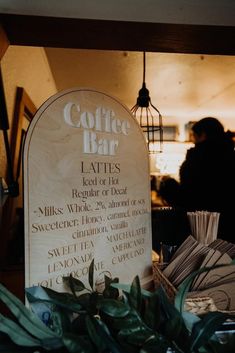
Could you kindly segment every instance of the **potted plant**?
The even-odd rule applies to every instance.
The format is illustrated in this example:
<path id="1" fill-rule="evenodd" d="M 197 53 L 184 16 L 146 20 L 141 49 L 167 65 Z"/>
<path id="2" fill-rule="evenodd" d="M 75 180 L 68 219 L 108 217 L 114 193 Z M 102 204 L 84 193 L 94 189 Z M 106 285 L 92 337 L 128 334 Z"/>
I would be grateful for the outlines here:
<path id="1" fill-rule="evenodd" d="M 0 298 L 9 308 L 16 320 L 12 320 L 0 315 L 0 330 L 2 334 L 0 338 L 0 350 L 10 353 L 17 352 L 47 352 L 94 353 L 98 352 L 111 353 L 163 353 L 168 352 L 183 353 L 198 352 L 205 353 L 234 352 L 235 342 L 235 335 L 228 335 L 226 341 L 222 340 L 215 332 L 230 315 L 219 312 L 210 312 L 201 317 L 183 311 L 185 297 L 193 275 L 182 284 L 176 296 L 174 305 L 169 301 L 165 292 L 161 287 L 151 292 L 141 288 L 139 278 L 135 277 L 131 285 L 120 284 L 117 278 L 105 277 L 104 290 L 99 293 L 95 287 L 94 278 L 94 260 L 89 267 L 88 289 L 80 280 L 70 277 L 65 277 L 64 281 L 70 289 L 70 293 L 60 293 L 44 287 L 33 287 L 26 289 L 26 295 L 34 311 L 38 313 L 40 317 L 25 306 L 4 287 L 0 284 Z"/>

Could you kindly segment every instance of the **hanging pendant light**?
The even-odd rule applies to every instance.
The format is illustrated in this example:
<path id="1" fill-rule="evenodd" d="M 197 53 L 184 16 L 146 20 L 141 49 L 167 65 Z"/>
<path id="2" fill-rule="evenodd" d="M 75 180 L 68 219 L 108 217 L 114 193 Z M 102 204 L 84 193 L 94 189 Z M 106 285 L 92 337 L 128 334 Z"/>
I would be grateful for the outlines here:
<path id="1" fill-rule="evenodd" d="M 149 91 L 146 87 L 145 79 L 146 59 L 146 54 L 147 53 L 143 52 L 143 82 L 142 87 L 139 91 L 139 94 L 137 98 L 137 103 L 131 109 L 131 111 L 141 127 L 146 137 L 147 141 L 148 149 L 150 154 L 160 152 L 162 152 L 163 137 L 163 133 L 162 116 L 159 110 L 152 104 L 151 99 L 149 95 Z"/>

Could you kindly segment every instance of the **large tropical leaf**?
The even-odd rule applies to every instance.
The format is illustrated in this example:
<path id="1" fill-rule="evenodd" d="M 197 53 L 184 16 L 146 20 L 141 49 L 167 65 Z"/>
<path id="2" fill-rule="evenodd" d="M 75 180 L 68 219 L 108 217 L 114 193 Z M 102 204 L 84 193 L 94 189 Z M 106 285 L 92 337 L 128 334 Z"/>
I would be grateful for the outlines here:
<path id="1" fill-rule="evenodd" d="M 146 307 L 145 313 L 144 315 L 144 319 L 147 325 L 151 328 L 155 330 L 159 327 L 160 323 L 161 312 L 160 309 L 160 302 L 159 295 L 156 291 L 149 299 L 147 302 Z"/>
<path id="2" fill-rule="evenodd" d="M 225 315 L 224 313 L 218 312 L 209 312 L 198 322 L 194 324 L 192 331 L 191 339 L 192 341 L 191 350 L 196 352 L 199 348 L 207 343 L 211 337 L 226 319 L 230 315 Z"/>
<path id="3" fill-rule="evenodd" d="M 113 319 L 112 324 L 112 328 L 113 328 L 118 331 L 124 329 L 130 329 L 141 326 L 143 322 L 141 318 L 138 314 L 134 309 L 130 309 L 128 315 L 122 318 L 121 317 Z"/>
<path id="4" fill-rule="evenodd" d="M 66 332 L 71 332 L 72 328 L 71 317 L 71 313 L 69 312 L 65 309 L 61 307 L 56 306 L 55 308 L 54 306 L 52 312 L 51 310 L 50 326 L 53 330 L 55 332 L 60 336 L 61 336 Z"/>
<path id="5" fill-rule="evenodd" d="M 155 336 L 154 331 L 150 329 L 145 325 L 140 325 L 135 327 L 123 329 L 118 333 L 118 337 L 121 341 L 125 340 L 127 344 L 128 343 L 129 343 L 135 346 L 142 346 L 146 341 Z"/>
<path id="6" fill-rule="evenodd" d="M 143 345 L 140 351 L 140 353 L 162 353 L 171 352 L 167 349 L 170 347 L 170 343 L 166 341 L 163 337 L 157 335 L 153 335 L 155 336 L 149 338 Z M 176 351 L 174 348 L 174 352 L 176 352 Z"/>
<path id="7" fill-rule="evenodd" d="M 86 311 L 89 311 L 90 305 L 90 303 L 91 293 L 84 293 L 82 294 L 77 297 L 77 301 L 81 308 Z"/>
<path id="8" fill-rule="evenodd" d="M 183 312 L 182 315 L 184 321 L 187 328 L 189 332 L 192 332 L 193 327 L 196 323 L 200 321 L 201 319 L 200 317 L 190 312 Z"/>
<path id="9" fill-rule="evenodd" d="M 32 335 L 40 339 L 45 340 L 43 339 L 59 338 L 57 334 L 46 327 L 38 317 L 32 313 L 29 309 L 25 307 L 23 303 L 3 286 L 0 283 L 0 299 L 6 304 L 9 309 L 17 319 L 22 326 Z"/>
<path id="10" fill-rule="evenodd" d="M 84 335 L 87 334 L 86 323 L 86 319 L 87 313 L 85 312 L 81 314 L 80 314 L 72 320 L 71 325 L 71 330 L 67 332 L 69 332 L 76 333 L 80 335 Z"/>
<path id="11" fill-rule="evenodd" d="M 200 347 L 198 351 L 201 353 L 215 352 L 216 353 L 234 353 L 235 343 L 235 333 L 223 332 L 220 336 L 219 340 L 216 340 L 212 339 L 205 345 L 201 347 Z"/>
<path id="12" fill-rule="evenodd" d="M 88 336 L 79 336 L 75 334 L 71 333 L 68 333 L 63 335 L 63 341 L 65 346 L 70 353 L 96 353 L 96 352 L 92 343 Z"/>
<path id="13" fill-rule="evenodd" d="M 161 333 L 165 336 L 168 341 L 172 342 L 176 342 L 177 346 L 183 349 L 187 350 L 190 344 L 189 332 L 185 324 L 182 316 L 180 313 L 169 300 L 163 288 L 159 287 L 158 290 L 160 300 L 161 310 L 161 320 L 159 329 Z"/>
<path id="14" fill-rule="evenodd" d="M 119 345 L 115 340 L 111 334 L 108 328 L 105 323 L 100 320 L 95 318 L 96 317 L 90 317 L 89 321 L 88 319 L 87 322 L 89 327 L 90 332 L 92 332 L 96 331 L 98 336 L 102 339 L 105 344 L 105 345 L 108 350 L 109 351 L 113 353 L 123 353 L 120 346 Z M 94 327 L 91 329 L 90 325 Z"/>
<path id="15" fill-rule="evenodd" d="M 40 302 L 50 303 L 56 305 L 63 307 L 72 312 L 74 312 L 79 313 L 82 307 L 81 306 L 73 295 L 69 293 L 61 293 L 45 287 L 36 287 L 38 286 L 34 287 L 26 288 L 26 295 L 29 302 L 29 303 Z"/>
<path id="16" fill-rule="evenodd" d="M 179 312 L 175 307 L 169 300 L 165 291 L 162 287 L 159 287 L 155 292 L 158 296 L 159 298 L 161 310 L 161 319 L 165 321 L 175 317 L 179 317 L 183 321 L 182 317 Z"/>
<path id="17" fill-rule="evenodd" d="M 182 313 L 184 310 L 184 305 L 187 294 L 189 292 L 191 284 L 196 276 L 201 273 L 210 271 L 210 270 L 218 268 L 230 266 L 235 264 L 235 259 L 233 259 L 230 264 L 222 264 L 216 265 L 209 267 L 205 267 L 191 273 L 181 284 L 178 288 L 178 291 L 175 297 L 175 307 Z"/>
<path id="18" fill-rule="evenodd" d="M 106 350 L 107 348 L 106 342 L 99 334 L 96 329 L 93 319 L 92 319 L 87 315 L 86 314 L 85 321 L 85 322 L 87 330 L 92 342 L 93 342 L 96 347 L 98 351 L 102 352 Z"/>
<path id="19" fill-rule="evenodd" d="M 119 289 L 129 294 L 131 290 L 131 285 L 119 283 L 111 283 L 111 287 Z M 141 287 L 141 292 L 142 296 L 148 298 L 152 296 L 152 293 L 142 288 Z"/>
<path id="20" fill-rule="evenodd" d="M 0 314 L 0 331 L 5 333 L 6 334 L 10 337 L 12 341 L 18 345 L 22 346 L 35 347 L 39 347 L 41 344 L 40 340 L 32 336 L 20 326 L 16 323 Z"/>
<path id="21" fill-rule="evenodd" d="M 122 317 L 126 317 L 127 315 L 130 311 L 130 307 L 126 304 L 120 301 L 112 299 L 104 299 L 99 303 L 98 307 L 99 309 L 108 315 L 112 317 L 118 318 Z"/>

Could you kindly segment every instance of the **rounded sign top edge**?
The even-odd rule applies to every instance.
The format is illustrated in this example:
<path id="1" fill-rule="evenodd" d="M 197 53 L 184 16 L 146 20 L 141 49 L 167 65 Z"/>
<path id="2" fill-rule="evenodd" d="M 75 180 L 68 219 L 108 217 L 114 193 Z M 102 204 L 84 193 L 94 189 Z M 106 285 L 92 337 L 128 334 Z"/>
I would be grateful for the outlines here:
<path id="1" fill-rule="evenodd" d="M 146 153 L 148 153 L 147 145 L 145 139 L 144 135 L 140 126 L 128 107 L 117 98 L 110 95 L 104 92 L 103 92 L 90 88 L 73 87 L 73 88 L 66 89 L 56 93 L 48 98 L 38 109 L 35 114 L 33 119 L 29 126 L 25 139 L 24 148 L 24 156 L 26 156 L 27 152 L 27 147 L 31 138 L 32 133 L 40 118 L 47 108 L 52 104 L 58 99 L 70 93 L 77 92 L 91 92 L 99 94 L 107 97 L 114 101 L 118 104 L 122 106 L 122 107 L 129 115 L 132 119 L 138 130 L 143 140 L 143 143 L 146 149 Z"/>

